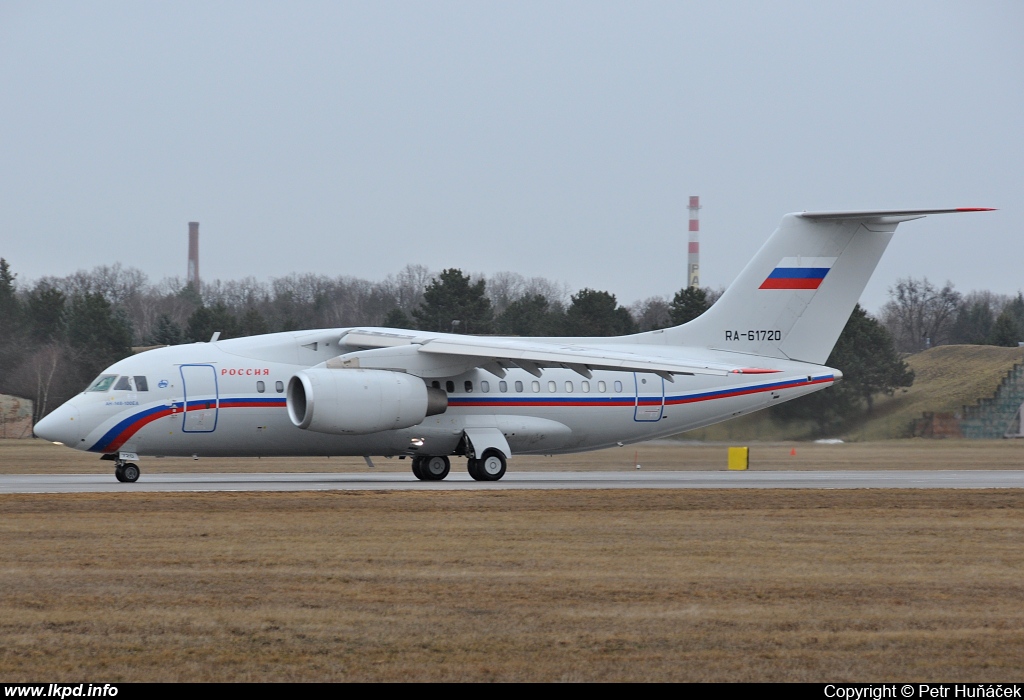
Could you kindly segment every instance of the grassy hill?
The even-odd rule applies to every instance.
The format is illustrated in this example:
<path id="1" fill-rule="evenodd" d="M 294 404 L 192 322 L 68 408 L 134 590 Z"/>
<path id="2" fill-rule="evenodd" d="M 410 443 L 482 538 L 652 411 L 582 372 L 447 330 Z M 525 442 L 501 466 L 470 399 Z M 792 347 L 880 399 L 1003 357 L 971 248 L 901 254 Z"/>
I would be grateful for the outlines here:
<path id="1" fill-rule="evenodd" d="M 1004 376 L 1015 364 L 1024 360 L 1024 349 L 989 346 L 957 345 L 936 347 L 905 359 L 916 375 L 913 387 L 898 392 L 892 397 L 880 396 L 876 399 L 874 413 L 847 427 L 841 434 L 827 437 L 840 437 L 851 442 L 909 437 L 912 423 L 926 411 L 941 412 L 956 412 L 963 406 L 975 403 L 979 398 L 992 396 Z M 680 438 L 706 441 L 759 440 L 797 440 L 823 436 L 814 434 L 814 424 L 804 421 L 793 421 L 783 424 L 773 421 L 768 410 L 721 424 L 682 434 Z"/>

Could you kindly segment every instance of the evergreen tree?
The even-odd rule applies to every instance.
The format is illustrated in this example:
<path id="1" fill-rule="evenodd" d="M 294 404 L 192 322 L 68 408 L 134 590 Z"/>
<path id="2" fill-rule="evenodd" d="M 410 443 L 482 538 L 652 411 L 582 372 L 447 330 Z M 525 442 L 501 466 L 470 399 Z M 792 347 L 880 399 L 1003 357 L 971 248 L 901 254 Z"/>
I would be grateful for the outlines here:
<path id="1" fill-rule="evenodd" d="M 28 324 L 32 339 L 38 343 L 45 343 L 55 341 L 62 337 L 64 330 L 64 320 L 66 301 L 64 293 L 60 290 L 48 284 L 43 283 L 37 285 L 29 294 L 27 300 Z"/>
<path id="2" fill-rule="evenodd" d="M 132 330 L 124 319 L 115 313 L 109 302 L 99 293 L 86 293 L 72 298 L 68 307 L 66 327 L 67 345 L 73 352 L 80 380 L 84 384 L 105 367 L 131 354 Z"/>
<path id="3" fill-rule="evenodd" d="M 573 336 L 609 336 L 629 334 L 635 332 L 635 325 L 627 308 L 617 305 L 616 297 L 608 292 L 584 288 L 571 297 L 571 304 L 566 313 L 566 333 Z"/>
<path id="4" fill-rule="evenodd" d="M 1024 331 L 1012 312 L 1008 310 L 1004 310 L 997 318 L 992 328 L 989 342 L 993 345 L 1008 347 L 1016 347 L 1020 341 L 1024 340 Z"/>
<path id="5" fill-rule="evenodd" d="M 4 258 L 0 258 L 0 323 L 8 323 L 20 315 L 19 303 L 16 294 L 16 274 L 11 272 L 9 264 Z"/>
<path id="6" fill-rule="evenodd" d="M 258 335 L 268 333 L 270 329 L 266 321 L 260 312 L 254 307 L 249 307 L 242 317 L 238 325 L 238 335 L 244 337 Z"/>
<path id="7" fill-rule="evenodd" d="M 481 280 L 475 283 L 459 269 L 452 268 L 442 271 L 426 288 L 422 305 L 413 311 L 413 316 L 420 330 L 480 334 L 486 334 L 492 332 L 493 314 L 490 301 L 485 293 L 485 282 Z"/>
<path id="8" fill-rule="evenodd" d="M 549 300 L 540 294 L 524 296 L 508 304 L 504 311 L 495 321 L 496 332 L 503 335 L 530 337 L 562 335 L 566 315 L 558 309 L 552 309 Z"/>
<path id="9" fill-rule="evenodd" d="M 16 283 L 16 275 L 11 272 L 6 259 L 0 258 L 0 391 L 10 391 L 10 378 L 13 371 L 22 361 L 25 355 L 24 328 L 24 312 L 17 296 Z"/>
<path id="10" fill-rule="evenodd" d="M 892 336 L 857 304 L 826 364 L 843 372 L 843 380 L 832 387 L 786 403 L 772 409 L 773 417 L 783 420 L 795 418 L 815 420 L 822 432 L 837 428 L 866 408 L 867 412 L 872 411 L 874 397 L 880 393 L 891 395 L 897 388 L 912 386 L 914 374 L 896 351 Z"/>
<path id="11" fill-rule="evenodd" d="M 1024 295 L 1019 294 L 1006 304 L 994 323 L 991 334 L 990 344 L 1008 347 L 1016 347 L 1019 341 L 1024 341 Z"/>
<path id="12" fill-rule="evenodd" d="M 993 333 L 994 319 L 991 306 L 983 301 L 977 301 L 961 306 L 958 310 L 950 331 L 950 342 L 954 344 L 986 344 L 990 342 Z"/>
<path id="13" fill-rule="evenodd" d="M 186 339 L 191 342 L 208 342 L 216 332 L 220 332 L 219 339 L 238 338 L 239 332 L 238 322 L 222 301 L 211 307 L 201 306 L 194 311 L 187 321 Z"/>
<path id="14" fill-rule="evenodd" d="M 154 330 L 147 340 L 145 344 L 150 345 L 174 345 L 181 344 L 184 338 L 182 328 L 171 319 L 169 315 L 165 314 L 161 314 L 157 319 Z"/>
<path id="15" fill-rule="evenodd" d="M 388 313 L 383 322 L 384 327 L 400 329 L 408 329 L 412 327 L 413 323 L 407 314 L 399 308 L 395 307 Z"/>
<path id="16" fill-rule="evenodd" d="M 701 288 L 693 287 L 685 287 L 675 294 L 670 307 L 671 318 L 674 325 L 680 325 L 696 318 L 705 312 L 709 307 L 707 291 Z"/>

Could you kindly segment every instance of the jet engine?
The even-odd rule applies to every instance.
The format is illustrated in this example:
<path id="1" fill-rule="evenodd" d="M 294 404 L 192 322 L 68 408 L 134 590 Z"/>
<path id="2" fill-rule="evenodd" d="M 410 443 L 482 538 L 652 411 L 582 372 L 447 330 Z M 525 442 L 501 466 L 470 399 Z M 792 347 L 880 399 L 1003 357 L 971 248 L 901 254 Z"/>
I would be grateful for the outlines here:
<path id="1" fill-rule="evenodd" d="M 385 370 L 313 368 L 299 372 L 289 380 L 286 400 L 289 417 L 296 427 L 317 432 L 336 434 L 364 434 L 410 427 L 418 424 L 428 416 L 445 412 L 448 402 L 446 393 L 439 389 L 427 386 L 421 378 L 403 373 Z"/>

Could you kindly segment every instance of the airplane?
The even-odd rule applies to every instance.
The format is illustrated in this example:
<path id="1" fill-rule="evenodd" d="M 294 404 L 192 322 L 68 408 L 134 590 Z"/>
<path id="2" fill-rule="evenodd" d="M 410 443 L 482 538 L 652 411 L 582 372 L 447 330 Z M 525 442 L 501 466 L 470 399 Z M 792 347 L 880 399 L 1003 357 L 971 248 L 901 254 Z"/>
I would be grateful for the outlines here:
<path id="1" fill-rule="evenodd" d="M 898 224 L 932 214 L 990 211 L 987 207 L 945 209 L 807 212 L 789 214 L 710 310 L 681 326 L 618 337 L 534 338 L 477 336 L 386 328 L 357 327 L 284 332 L 173 346 L 146 351 L 112 364 L 88 388 L 36 423 L 36 436 L 113 460 L 117 480 L 134 483 L 139 477 L 138 455 L 212 457 L 277 456 L 361 456 L 373 467 L 372 456 L 410 458 L 413 476 L 427 482 L 448 477 L 453 456 L 465 457 L 468 474 L 477 481 L 501 480 L 513 455 L 574 453 L 662 438 L 740 416 L 829 387 L 842 378 L 841 371 L 824 365 Z"/>

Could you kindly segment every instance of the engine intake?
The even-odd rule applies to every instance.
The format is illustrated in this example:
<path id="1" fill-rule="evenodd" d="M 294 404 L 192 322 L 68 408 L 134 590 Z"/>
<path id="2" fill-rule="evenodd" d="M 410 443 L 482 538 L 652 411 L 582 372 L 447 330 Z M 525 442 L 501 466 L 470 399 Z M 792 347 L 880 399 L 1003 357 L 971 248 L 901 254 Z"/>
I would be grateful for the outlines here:
<path id="1" fill-rule="evenodd" d="M 286 399 L 288 413 L 293 424 L 302 429 L 331 434 L 364 434 L 410 427 L 422 422 L 427 416 L 445 413 L 448 404 L 447 395 L 439 389 L 429 387 L 418 377 L 403 373 L 383 370 L 314 368 L 297 373 L 289 381 Z"/>

